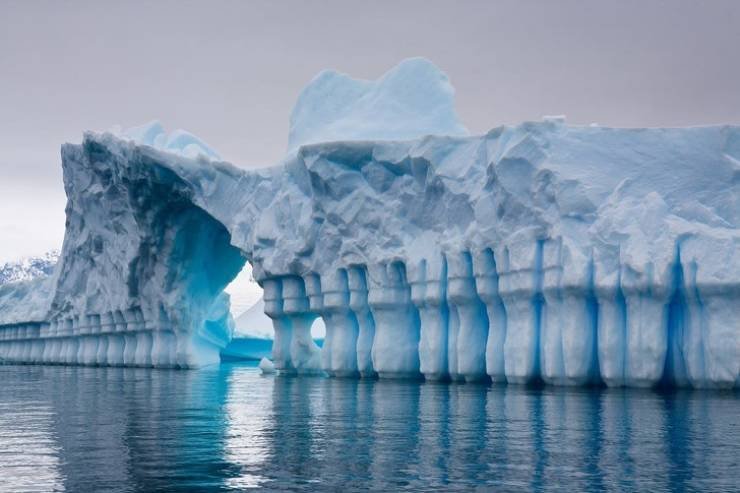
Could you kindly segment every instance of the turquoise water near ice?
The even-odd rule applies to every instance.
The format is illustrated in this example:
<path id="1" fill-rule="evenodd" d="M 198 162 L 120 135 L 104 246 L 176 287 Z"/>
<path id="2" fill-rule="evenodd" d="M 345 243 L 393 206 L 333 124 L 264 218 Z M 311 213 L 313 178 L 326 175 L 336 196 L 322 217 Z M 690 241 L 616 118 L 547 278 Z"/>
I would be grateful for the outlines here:
<path id="1" fill-rule="evenodd" d="M 283 491 L 740 491 L 740 398 L 736 392 L 677 391 L 666 393 L 639 390 L 536 388 L 394 381 L 345 380 L 314 377 L 262 377 L 253 366 L 228 364 L 196 371 L 40 366 L 0 366 L 0 491 L 121 491 L 242 491 L 250 488 Z"/>

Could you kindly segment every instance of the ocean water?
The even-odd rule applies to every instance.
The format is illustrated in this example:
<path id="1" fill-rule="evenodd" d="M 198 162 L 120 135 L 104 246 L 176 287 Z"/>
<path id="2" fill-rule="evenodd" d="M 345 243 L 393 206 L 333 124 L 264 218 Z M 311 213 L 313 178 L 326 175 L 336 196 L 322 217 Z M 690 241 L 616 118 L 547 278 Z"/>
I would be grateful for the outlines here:
<path id="1" fill-rule="evenodd" d="M 271 491 L 645 491 L 740 491 L 740 398 L 736 392 L 683 391 L 664 393 L 640 390 L 535 388 L 393 381 L 363 381 L 308 377 L 262 377 L 254 367 L 231 364 L 197 371 L 37 366 L 0 366 L 0 490 L 12 492 L 35 491 L 242 491 L 253 487 Z"/>

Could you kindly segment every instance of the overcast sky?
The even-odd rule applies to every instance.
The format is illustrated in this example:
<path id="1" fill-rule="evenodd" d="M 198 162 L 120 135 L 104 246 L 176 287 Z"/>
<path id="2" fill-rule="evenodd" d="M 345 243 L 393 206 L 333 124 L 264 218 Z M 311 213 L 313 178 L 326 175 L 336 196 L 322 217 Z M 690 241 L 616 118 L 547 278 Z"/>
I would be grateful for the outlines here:
<path id="1" fill-rule="evenodd" d="M 204 139 L 229 161 L 245 167 L 277 162 L 286 148 L 289 112 L 301 87 L 323 68 L 333 68 L 361 78 L 376 78 L 406 56 L 426 56 L 447 72 L 457 91 L 457 109 L 470 131 L 480 133 L 501 124 L 540 119 L 543 114 L 566 114 L 569 122 L 624 126 L 675 126 L 718 123 L 740 123 L 740 1 L 616 1 L 468 2 L 454 1 L 350 2 L 346 1 L 54 2 L 0 0 L 0 261 L 60 247 L 64 232 L 64 200 L 58 148 L 62 142 L 78 142 L 84 129 L 105 130 L 116 124 L 131 126 L 159 118 L 168 129 L 185 128 Z"/>

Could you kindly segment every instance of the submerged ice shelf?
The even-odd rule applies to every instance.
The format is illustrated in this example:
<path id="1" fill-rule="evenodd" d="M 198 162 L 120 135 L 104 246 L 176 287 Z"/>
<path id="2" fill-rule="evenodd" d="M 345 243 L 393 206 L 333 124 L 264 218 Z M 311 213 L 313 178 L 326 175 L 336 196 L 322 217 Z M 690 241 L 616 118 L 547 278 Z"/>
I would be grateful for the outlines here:
<path id="1" fill-rule="evenodd" d="M 540 380 L 555 385 L 657 386 L 736 387 L 740 382 L 740 127 L 720 126 L 674 129 L 625 129 L 567 126 L 560 118 L 497 128 L 482 136 L 416 136 L 407 140 L 339 141 L 297 146 L 279 166 L 252 171 L 238 169 L 193 146 L 187 153 L 169 153 L 159 127 L 116 135 L 87 133 L 81 145 L 65 145 L 62 154 L 68 204 L 65 243 L 54 276 L 38 282 L 0 286 L 0 358 L 8 361 L 195 367 L 215 361 L 234 329 L 221 291 L 248 260 L 264 292 L 265 311 L 274 327 L 273 361 L 279 373 L 324 373 L 338 377 L 369 376 L 523 383 Z M 361 107 L 365 118 L 374 118 L 363 98 L 386 97 L 385 88 L 404 84 L 356 84 L 334 74 L 318 80 L 314 93 L 327 83 Z M 314 129 L 310 115 L 293 118 L 294 139 L 330 139 L 334 128 L 357 129 L 340 111 L 323 115 Z M 440 114 L 449 114 L 448 81 L 433 73 Z M 323 319 L 327 333 L 321 349 L 312 340 L 309 329 L 317 316 Z M 433 118 L 430 132 L 446 133 Z M 300 104 L 304 112 L 316 106 L 310 99 Z"/>

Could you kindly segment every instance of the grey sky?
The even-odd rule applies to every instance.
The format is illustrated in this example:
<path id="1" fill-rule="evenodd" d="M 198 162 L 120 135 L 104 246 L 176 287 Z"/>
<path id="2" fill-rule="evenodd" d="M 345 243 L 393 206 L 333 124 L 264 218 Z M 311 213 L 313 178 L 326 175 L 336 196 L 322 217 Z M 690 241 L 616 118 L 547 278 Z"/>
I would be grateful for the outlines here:
<path id="1" fill-rule="evenodd" d="M 168 129 L 185 128 L 199 136 L 235 164 L 246 167 L 277 162 L 286 146 L 289 112 L 301 87 L 323 68 L 334 68 L 358 77 L 375 78 L 404 58 L 419 55 L 429 58 L 447 72 L 457 90 L 457 107 L 463 122 L 476 134 L 498 125 L 540 118 L 544 114 L 567 114 L 569 123 L 596 123 L 618 126 L 676 126 L 740 121 L 740 1 L 627 1 L 459 2 L 419 1 L 389 2 L 302 1 L 114 2 L 45 2 L 0 0 L 0 261 L 23 255 L 40 253 L 61 244 L 64 225 L 64 199 L 59 160 L 59 145 L 66 141 L 78 141 L 84 129 L 105 130 L 118 123 L 128 126 L 159 118 Z"/>

